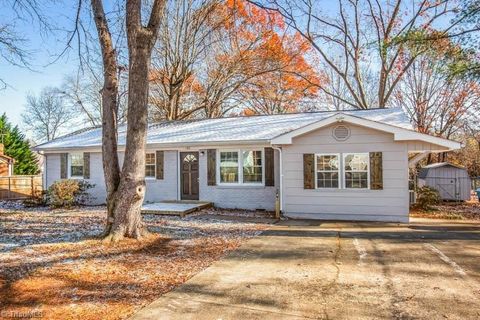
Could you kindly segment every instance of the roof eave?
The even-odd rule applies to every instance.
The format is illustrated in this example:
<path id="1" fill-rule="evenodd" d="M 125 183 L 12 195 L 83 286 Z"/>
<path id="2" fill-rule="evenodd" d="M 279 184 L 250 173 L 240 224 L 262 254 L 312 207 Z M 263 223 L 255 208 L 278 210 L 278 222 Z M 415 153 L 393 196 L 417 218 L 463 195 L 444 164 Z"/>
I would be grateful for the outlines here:
<path id="1" fill-rule="evenodd" d="M 225 147 L 241 145 L 255 145 L 270 146 L 270 139 L 256 139 L 254 140 L 240 140 L 218 141 L 199 142 L 163 143 L 147 143 L 147 149 L 166 150 L 178 149 L 191 148 L 214 147 Z M 80 146 L 64 147 L 42 148 L 35 148 L 34 150 L 44 153 L 58 153 L 72 151 L 99 152 L 101 152 L 101 145 L 97 145 L 93 146 Z M 125 145 L 119 145 L 118 148 L 119 151 L 125 151 Z"/>
<path id="2" fill-rule="evenodd" d="M 443 147 L 444 149 L 439 148 L 435 151 L 441 152 L 443 151 L 447 151 L 459 149 L 462 147 L 462 143 L 452 140 L 446 139 L 425 134 L 408 130 L 404 130 L 407 132 L 401 132 L 393 134 L 396 141 L 404 141 L 417 140 L 427 142 L 437 146 Z"/>

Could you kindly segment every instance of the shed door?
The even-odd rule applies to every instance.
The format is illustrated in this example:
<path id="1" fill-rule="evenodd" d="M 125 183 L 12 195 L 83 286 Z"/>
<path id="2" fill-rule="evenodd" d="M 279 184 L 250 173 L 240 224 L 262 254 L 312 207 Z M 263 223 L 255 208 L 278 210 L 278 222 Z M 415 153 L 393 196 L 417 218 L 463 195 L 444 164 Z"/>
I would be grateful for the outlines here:
<path id="1" fill-rule="evenodd" d="M 181 170 L 181 200 L 199 200 L 199 165 L 198 160 L 199 156 L 198 152 L 180 152 Z"/>
<path id="2" fill-rule="evenodd" d="M 437 182 L 437 184 L 436 188 L 439 192 L 441 198 L 445 200 L 456 200 L 457 198 L 456 183 L 456 179 L 452 178 L 445 178 L 441 179 L 438 180 L 441 180 Z"/>

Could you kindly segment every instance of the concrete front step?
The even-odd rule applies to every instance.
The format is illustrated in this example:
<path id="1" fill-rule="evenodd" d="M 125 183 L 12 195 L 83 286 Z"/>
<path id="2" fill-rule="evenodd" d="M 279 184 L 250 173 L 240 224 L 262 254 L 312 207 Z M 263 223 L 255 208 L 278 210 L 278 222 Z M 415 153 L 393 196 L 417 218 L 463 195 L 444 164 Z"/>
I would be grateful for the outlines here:
<path id="1" fill-rule="evenodd" d="M 161 201 L 163 202 L 147 203 L 142 206 L 141 212 L 144 214 L 153 214 L 174 215 L 178 215 L 182 217 L 190 213 L 203 209 L 208 208 L 213 206 L 213 203 L 209 202 L 197 201 Z"/>

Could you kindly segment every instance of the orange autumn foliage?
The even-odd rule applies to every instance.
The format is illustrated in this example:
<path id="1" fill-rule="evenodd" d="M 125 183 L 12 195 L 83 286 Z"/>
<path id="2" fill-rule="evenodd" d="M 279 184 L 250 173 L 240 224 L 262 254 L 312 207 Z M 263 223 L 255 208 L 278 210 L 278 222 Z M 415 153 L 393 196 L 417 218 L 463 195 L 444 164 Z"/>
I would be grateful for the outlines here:
<path id="1" fill-rule="evenodd" d="M 300 34 L 288 34 L 285 23 L 281 15 L 275 12 L 262 10 L 246 1 L 238 0 L 229 0 L 225 2 L 224 12 L 227 16 L 225 27 L 227 31 L 235 33 L 238 46 L 237 57 L 217 57 L 224 60 L 232 59 L 241 60 L 245 63 L 244 71 L 249 79 L 239 90 L 245 108 L 242 114 L 264 114 L 293 112 L 298 110 L 298 102 L 305 98 L 314 96 L 318 91 L 318 87 L 324 80 L 312 67 L 307 61 L 305 57 L 310 49 L 310 45 Z"/>
<path id="2" fill-rule="evenodd" d="M 325 76 L 319 75 L 305 59 L 305 54 L 309 49 L 308 45 L 300 35 L 283 35 L 281 39 L 279 34 L 273 34 L 259 50 L 265 58 L 265 64 L 270 68 L 270 72 L 261 74 L 251 79 L 241 90 L 242 95 L 247 103 L 247 107 L 243 114 L 268 114 L 283 113 L 299 111 L 298 105 L 301 100 L 307 98 L 313 98 L 318 93 L 320 84 L 326 82 Z"/>
<path id="3" fill-rule="evenodd" d="M 307 61 L 306 56 L 311 49 L 310 44 L 298 34 L 292 34 L 287 28 L 281 14 L 260 9 L 244 0 L 226 0 L 217 4 L 206 24 L 216 31 L 212 35 L 216 39 L 206 51 L 207 61 L 199 61 L 179 79 L 170 75 L 179 73 L 166 70 L 152 70 L 149 78 L 153 85 L 168 86 L 169 82 L 181 83 L 182 89 L 175 92 L 180 96 L 189 96 L 188 100 L 177 96 L 176 101 L 186 101 L 197 113 L 203 107 L 208 118 L 222 116 L 222 111 L 206 110 L 237 101 L 236 112 L 240 114 L 257 113 L 280 113 L 297 111 L 299 102 L 304 99 L 317 95 L 319 85 L 324 81 L 324 77 L 318 74 Z M 160 105 L 168 105 L 169 101 L 165 102 L 158 100 L 153 103 Z M 196 114 L 187 113 L 189 117 Z"/>

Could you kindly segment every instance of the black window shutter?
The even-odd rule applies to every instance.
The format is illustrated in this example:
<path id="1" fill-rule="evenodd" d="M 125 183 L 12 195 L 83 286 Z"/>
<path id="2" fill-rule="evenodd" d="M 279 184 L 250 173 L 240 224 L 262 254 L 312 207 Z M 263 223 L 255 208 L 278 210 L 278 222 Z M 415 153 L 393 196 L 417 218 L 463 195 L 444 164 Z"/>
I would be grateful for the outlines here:
<path id="1" fill-rule="evenodd" d="M 60 178 L 63 179 L 67 179 L 68 165 L 68 153 L 61 153 L 60 156 Z"/>
<path id="2" fill-rule="evenodd" d="M 382 152 L 370 152 L 369 156 L 370 158 L 370 189 L 375 190 L 382 190 L 383 188 L 383 157 Z"/>
<path id="3" fill-rule="evenodd" d="M 216 149 L 208 149 L 207 152 L 207 182 L 209 186 L 213 186 L 216 185 Z"/>
<path id="4" fill-rule="evenodd" d="M 304 154 L 303 156 L 304 178 L 304 189 L 314 189 L 315 187 L 315 162 L 314 164 L 315 159 L 315 155 L 313 154 Z"/>
<path id="5" fill-rule="evenodd" d="M 164 151 L 156 151 L 156 179 L 163 180 L 164 178 Z"/>
<path id="6" fill-rule="evenodd" d="M 90 179 L 90 153 L 88 152 L 84 152 L 83 155 L 83 160 L 84 166 L 83 170 L 84 174 L 83 175 L 84 179 Z"/>
<path id="7" fill-rule="evenodd" d="M 265 186 L 275 186 L 274 162 L 274 149 L 269 147 L 268 147 L 264 149 L 265 161 Z"/>

